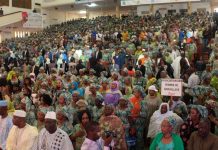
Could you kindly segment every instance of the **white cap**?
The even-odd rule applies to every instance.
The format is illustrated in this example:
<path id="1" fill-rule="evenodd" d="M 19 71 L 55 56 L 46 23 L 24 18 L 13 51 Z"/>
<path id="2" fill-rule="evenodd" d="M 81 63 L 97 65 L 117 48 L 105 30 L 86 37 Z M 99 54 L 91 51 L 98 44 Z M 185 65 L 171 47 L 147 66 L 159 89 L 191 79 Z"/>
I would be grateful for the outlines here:
<path id="1" fill-rule="evenodd" d="M 51 119 L 56 120 L 56 113 L 52 111 L 48 111 L 45 116 L 45 119 Z"/>
<path id="2" fill-rule="evenodd" d="M 26 112 L 22 110 L 15 110 L 15 111 L 13 115 L 19 117 L 26 117 Z"/>
<path id="3" fill-rule="evenodd" d="M 148 89 L 148 90 L 152 90 L 153 91 L 158 92 L 158 91 L 154 85 L 151 85 Z"/>

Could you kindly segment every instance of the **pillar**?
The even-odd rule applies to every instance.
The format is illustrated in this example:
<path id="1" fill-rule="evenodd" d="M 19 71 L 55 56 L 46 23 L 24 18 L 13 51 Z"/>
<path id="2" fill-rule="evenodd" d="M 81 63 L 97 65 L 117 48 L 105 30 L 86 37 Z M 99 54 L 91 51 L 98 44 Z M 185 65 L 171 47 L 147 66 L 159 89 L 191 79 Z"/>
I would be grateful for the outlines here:
<path id="1" fill-rule="evenodd" d="M 12 7 L 12 0 L 9 0 L 9 7 Z"/>
<path id="2" fill-rule="evenodd" d="M 191 14 L 192 12 L 192 5 L 190 0 L 187 4 L 188 12 L 188 14 Z"/>
<path id="3" fill-rule="evenodd" d="M 90 15 L 89 9 L 87 7 L 86 9 L 86 19 L 89 19 Z"/>
<path id="4" fill-rule="evenodd" d="M 215 2 L 216 1 L 212 0 L 210 2 L 211 13 L 213 13 L 215 8 Z"/>
<path id="5" fill-rule="evenodd" d="M 115 9 L 116 13 L 116 17 L 119 18 L 120 18 L 120 1 L 119 0 L 115 0 L 116 6 L 116 11 Z"/>
<path id="6" fill-rule="evenodd" d="M 150 6 L 150 11 L 149 9 L 150 14 L 154 14 L 154 5 L 152 3 Z"/>

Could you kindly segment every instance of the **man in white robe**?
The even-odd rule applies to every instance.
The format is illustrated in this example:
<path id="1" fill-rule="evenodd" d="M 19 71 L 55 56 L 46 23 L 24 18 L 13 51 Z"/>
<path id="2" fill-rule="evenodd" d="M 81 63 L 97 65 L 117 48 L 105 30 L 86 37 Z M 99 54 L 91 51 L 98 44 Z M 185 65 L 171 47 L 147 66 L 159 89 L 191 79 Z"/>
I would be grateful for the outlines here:
<path id="1" fill-rule="evenodd" d="M 6 146 L 6 150 L 31 150 L 34 143 L 38 135 L 38 132 L 36 128 L 26 123 L 26 112 L 22 110 L 15 110 L 13 117 L 13 123 L 14 125 L 10 131 L 8 136 Z"/>
<path id="2" fill-rule="evenodd" d="M 8 111 L 7 105 L 7 101 L 3 100 L 0 100 L 0 150 L 6 150 L 6 142 L 9 132 L 11 129 L 13 125 L 12 120 L 12 118 L 8 116 L 7 110 Z"/>
<path id="3" fill-rule="evenodd" d="M 59 128 L 57 128 L 56 113 L 51 111 L 52 112 L 47 112 L 46 116 L 45 117 L 45 128 L 43 128 L 39 134 L 38 138 L 34 144 L 32 150 L 72 150 L 74 149 L 69 137 L 66 132 L 65 132 Z"/>
<path id="4" fill-rule="evenodd" d="M 173 62 L 171 65 L 174 70 L 174 78 L 179 79 L 180 77 L 180 73 L 181 69 L 180 65 L 180 61 L 182 58 L 183 57 L 184 57 L 184 53 L 181 54 L 182 56 L 178 56 Z M 186 60 L 189 66 L 190 66 L 188 59 L 185 57 Z"/>

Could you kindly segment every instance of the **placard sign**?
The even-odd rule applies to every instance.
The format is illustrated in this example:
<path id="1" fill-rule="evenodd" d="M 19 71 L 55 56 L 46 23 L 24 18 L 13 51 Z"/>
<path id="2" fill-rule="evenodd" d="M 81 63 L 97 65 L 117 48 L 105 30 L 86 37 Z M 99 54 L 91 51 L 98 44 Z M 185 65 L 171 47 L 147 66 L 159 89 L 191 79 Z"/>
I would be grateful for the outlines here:
<path id="1" fill-rule="evenodd" d="M 183 80 L 181 79 L 162 79 L 161 86 L 161 95 L 166 96 L 182 96 L 182 86 Z"/>

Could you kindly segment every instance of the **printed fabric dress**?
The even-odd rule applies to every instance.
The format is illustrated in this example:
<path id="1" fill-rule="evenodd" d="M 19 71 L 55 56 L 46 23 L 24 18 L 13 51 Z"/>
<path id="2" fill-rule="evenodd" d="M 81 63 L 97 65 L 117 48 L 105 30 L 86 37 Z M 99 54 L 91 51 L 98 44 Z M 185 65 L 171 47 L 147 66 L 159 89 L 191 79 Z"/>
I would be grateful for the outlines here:
<path id="1" fill-rule="evenodd" d="M 65 121 L 62 125 L 58 126 L 58 127 L 64 131 L 70 136 L 72 133 L 73 127 L 70 123 L 69 121 Z"/>
<path id="2" fill-rule="evenodd" d="M 143 149 L 144 147 L 144 134 L 146 119 L 148 111 L 147 104 L 146 106 L 146 101 L 144 100 L 137 99 L 135 96 L 130 99 L 131 104 L 132 102 L 133 108 L 131 111 L 131 115 L 134 116 L 133 119 L 133 120 L 130 125 L 130 126 L 135 128 L 137 131 L 136 135 L 137 133 L 136 149 L 139 150 Z M 138 117 L 135 117 L 136 116 Z"/>
<path id="3" fill-rule="evenodd" d="M 84 136 L 76 138 L 75 142 L 76 146 L 75 145 L 75 150 L 80 150 L 83 143 L 86 137 L 86 135 L 84 135 Z M 78 131 L 82 131 L 86 133 L 85 129 L 82 127 L 81 128 L 81 124 L 76 124 L 73 129 L 72 133 L 69 134 L 72 135 L 78 132 Z"/>
<path id="4" fill-rule="evenodd" d="M 101 135 L 104 135 L 105 133 L 105 131 L 110 131 L 114 133 L 116 135 L 113 138 L 115 145 L 114 144 L 114 149 L 119 150 L 127 150 L 127 148 L 125 138 L 125 133 L 123 127 L 123 125 L 121 119 L 114 115 L 109 115 L 111 116 L 102 116 L 99 121 L 100 125 L 101 133 Z"/>
<path id="5" fill-rule="evenodd" d="M 123 124 L 125 131 L 125 137 L 128 137 L 129 135 L 129 131 L 130 125 L 128 119 L 129 115 L 130 117 L 132 106 L 129 106 L 123 110 L 118 108 L 116 109 L 115 113 L 121 120 Z"/>

